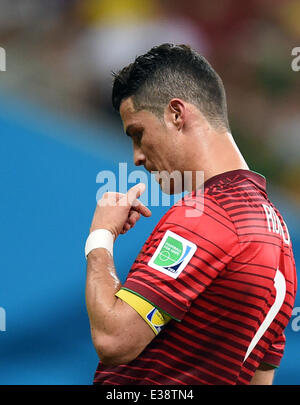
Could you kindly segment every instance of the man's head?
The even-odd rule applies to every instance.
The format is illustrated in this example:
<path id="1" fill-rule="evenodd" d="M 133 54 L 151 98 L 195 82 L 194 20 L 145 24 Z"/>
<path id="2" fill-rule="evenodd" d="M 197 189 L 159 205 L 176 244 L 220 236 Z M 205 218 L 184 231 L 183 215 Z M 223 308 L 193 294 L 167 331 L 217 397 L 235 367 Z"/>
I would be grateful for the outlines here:
<path id="1" fill-rule="evenodd" d="M 225 91 L 221 79 L 204 57 L 185 45 L 164 44 L 153 48 L 147 53 L 136 58 L 134 62 L 121 70 L 115 77 L 112 94 L 113 107 L 120 112 L 126 133 L 133 138 L 135 165 L 143 165 L 150 171 L 155 170 L 159 171 L 166 170 L 170 173 L 175 170 L 189 170 L 189 162 L 192 162 L 195 139 L 192 135 L 210 132 L 228 132 L 228 123 Z"/>
<path id="2" fill-rule="evenodd" d="M 119 112 L 121 103 L 127 97 L 132 97 L 134 107 L 136 111 L 147 110 L 153 112 L 159 119 L 163 117 L 165 108 L 171 99 L 178 98 L 195 105 L 202 113 L 214 128 L 228 128 L 227 112 L 225 91 L 221 79 L 204 57 L 185 45 L 164 44 L 153 48 L 147 53 L 136 58 L 134 62 L 121 70 L 115 77 L 112 95 L 113 107 Z"/>

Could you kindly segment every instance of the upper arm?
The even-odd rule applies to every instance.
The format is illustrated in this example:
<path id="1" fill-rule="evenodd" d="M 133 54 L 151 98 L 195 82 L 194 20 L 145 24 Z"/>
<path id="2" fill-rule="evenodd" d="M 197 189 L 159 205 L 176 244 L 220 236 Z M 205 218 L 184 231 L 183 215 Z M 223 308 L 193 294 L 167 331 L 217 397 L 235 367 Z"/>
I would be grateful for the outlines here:
<path id="1" fill-rule="evenodd" d="M 258 368 L 254 374 L 250 383 L 250 385 L 272 385 L 273 380 L 275 371 L 275 368 L 269 365 L 262 363 Z"/>
<path id="2" fill-rule="evenodd" d="M 104 364 L 114 365 L 127 363 L 137 357 L 143 350 L 172 318 L 148 301 L 132 292 L 122 288 L 115 294 L 117 298 L 114 308 L 113 316 L 115 317 L 114 322 L 118 324 L 115 329 L 115 333 L 107 335 L 103 333 L 98 337 L 99 347 L 98 351 L 99 356 Z"/>
<path id="3" fill-rule="evenodd" d="M 102 334 L 95 333 L 93 340 L 97 352 L 102 362 L 107 365 L 114 365 L 125 364 L 136 358 L 153 339 L 156 335 L 153 331 L 135 309 L 122 299 L 117 298 L 113 312 L 106 315 L 114 318 L 114 322 L 118 324 L 114 334 L 105 334 L 105 330 Z"/>

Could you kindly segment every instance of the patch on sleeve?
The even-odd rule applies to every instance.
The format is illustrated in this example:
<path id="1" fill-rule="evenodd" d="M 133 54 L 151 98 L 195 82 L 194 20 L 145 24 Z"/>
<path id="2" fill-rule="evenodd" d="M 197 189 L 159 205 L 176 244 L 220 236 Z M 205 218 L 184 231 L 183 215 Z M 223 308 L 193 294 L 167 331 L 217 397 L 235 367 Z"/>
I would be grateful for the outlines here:
<path id="1" fill-rule="evenodd" d="M 148 266 L 153 268 L 175 279 L 177 278 L 187 265 L 196 251 L 197 247 L 194 243 L 180 236 L 173 232 L 168 230 L 161 241 L 154 254 L 148 263 Z"/>

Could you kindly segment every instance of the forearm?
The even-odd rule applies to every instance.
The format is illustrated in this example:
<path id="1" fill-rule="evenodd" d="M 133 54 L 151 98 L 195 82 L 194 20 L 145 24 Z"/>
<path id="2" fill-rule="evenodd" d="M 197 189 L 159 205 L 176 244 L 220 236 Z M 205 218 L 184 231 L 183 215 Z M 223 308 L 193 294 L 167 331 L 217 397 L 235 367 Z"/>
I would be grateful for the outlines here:
<path id="1" fill-rule="evenodd" d="M 90 323 L 93 341 L 95 337 L 98 340 L 106 335 L 113 335 L 118 324 L 116 319 L 117 315 L 114 310 L 117 300 L 115 293 L 120 289 L 121 284 L 116 274 L 113 258 L 106 249 L 100 248 L 102 249 L 95 249 L 88 254 L 87 265 L 86 290 L 86 302 Z"/>
<path id="2" fill-rule="evenodd" d="M 135 225 L 141 215 L 150 216 L 152 212 L 136 199 L 145 191 L 145 184 L 138 184 L 130 189 L 127 194 L 115 193 L 106 193 L 97 204 L 90 229 L 90 238 L 87 242 L 85 248 L 87 256 L 86 299 L 86 304 L 90 322 L 91 334 L 96 351 L 104 364 L 123 364 L 136 357 L 150 340 L 149 335 L 151 331 L 151 339 L 153 333 L 133 308 L 124 301 L 116 297 L 115 293 L 121 288 L 121 284 L 116 274 L 113 258 L 109 252 L 111 243 L 107 249 L 98 246 L 105 246 L 102 237 L 98 240 L 99 234 L 92 234 L 97 230 L 105 230 L 111 232 L 115 241 L 120 233 L 125 233 Z"/>

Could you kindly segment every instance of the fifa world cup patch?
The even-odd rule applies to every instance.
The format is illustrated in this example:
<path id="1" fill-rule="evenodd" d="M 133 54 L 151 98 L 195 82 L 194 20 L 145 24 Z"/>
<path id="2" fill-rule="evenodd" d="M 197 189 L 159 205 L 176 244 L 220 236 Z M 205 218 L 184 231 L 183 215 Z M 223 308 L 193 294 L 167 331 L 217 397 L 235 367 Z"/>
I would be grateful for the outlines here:
<path id="1" fill-rule="evenodd" d="M 165 319 L 164 318 L 158 309 L 154 307 L 154 308 L 149 311 L 146 316 L 147 320 L 155 330 L 157 334 L 161 331 L 166 323 Z"/>
<path id="2" fill-rule="evenodd" d="M 168 230 L 161 241 L 154 254 L 148 263 L 148 266 L 153 268 L 175 279 L 179 276 L 189 262 L 196 251 L 197 247 L 194 243 L 180 236 L 173 232 Z"/>

